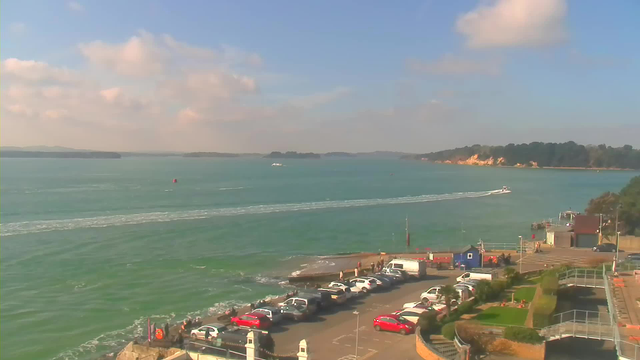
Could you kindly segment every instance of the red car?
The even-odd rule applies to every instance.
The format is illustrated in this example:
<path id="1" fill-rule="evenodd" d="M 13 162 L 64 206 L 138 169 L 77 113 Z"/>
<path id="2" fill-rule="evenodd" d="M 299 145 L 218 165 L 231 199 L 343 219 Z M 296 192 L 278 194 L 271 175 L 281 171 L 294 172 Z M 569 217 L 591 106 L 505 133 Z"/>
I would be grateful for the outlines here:
<path id="1" fill-rule="evenodd" d="M 243 326 L 260 329 L 268 329 L 272 324 L 271 320 L 265 315 L 261 313 L 251 313 L 240 316 L 234 317 L 231 320 L 231 324 L 237 326 Z"/>
<path id="2" fill-rule="evenodd" d="M 410 334 L 415 332 L 416 325 L 403 317 L 398 315 L 392 314 L 387 315 L 381 315 L 375 318 L 374 317 L 373 325 L 375 330 L 378 331 L 382 330 L 394 332 L 398 332 L 403 335 Z"/>

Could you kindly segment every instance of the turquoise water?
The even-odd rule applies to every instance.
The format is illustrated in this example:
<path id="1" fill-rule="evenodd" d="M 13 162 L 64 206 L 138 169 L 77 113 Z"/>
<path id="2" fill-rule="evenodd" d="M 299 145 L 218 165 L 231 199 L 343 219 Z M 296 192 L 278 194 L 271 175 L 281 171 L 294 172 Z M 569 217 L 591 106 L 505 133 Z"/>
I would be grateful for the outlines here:
<path id="1" fill-rule="evenodd" d="M 516 242 L 519 235 L 530 236 L 529 223 L 552 216 L 569 208 L 583 210 L 589 199 L 607 190 L 617 191 L 638 173 L 471 167 L 376 159 L 287 160 L 284 167 L 271 167 L 268 159 L 127 158 L 118 160 L 35 159 L 3 159 L 0 175 L 1 222 L 0 281 L 1 358 L 88 359 L 113 350 L 133 337 L 142 335 L 148 316 L 158 323 L 211 312 L 286 292 L 285 277 L 313 259 L 307 256 L 359 251 L 403 251 L 405 216 L 410 216 L 413 247 L 436 247 L 476 243 L 479 238 L 493 242 Z M 504 185 L 512 187 L 512 195 L 486 195 Z"/>

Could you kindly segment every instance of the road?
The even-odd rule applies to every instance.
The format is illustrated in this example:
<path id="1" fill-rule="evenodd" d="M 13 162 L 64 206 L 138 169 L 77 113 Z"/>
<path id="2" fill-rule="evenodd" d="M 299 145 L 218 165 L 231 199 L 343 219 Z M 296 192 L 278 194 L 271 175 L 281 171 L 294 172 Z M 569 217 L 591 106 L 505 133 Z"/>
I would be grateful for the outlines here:
<path id="1" fill-rule="evenodd" d="M 456 276 L 460 275 L 461 271 L 441 271 L 429 276 L 424 280 L 400 284 L 389 290 L 370 294 L 360 299 L 351 300 L 346 304 L 339 306 L 318 314 L 315 320 L 299 323 L 290 323 L 275 327 L 270 331 L 276 343 L 276 354 L 291 354 L 297 352 L 298 342 L 303 339 L 307 339 L 310 355 L 315 358 L 337 360 L 346 360 L 355 359 L 356 347 L 356 335 L 358 339 L 358 359 L 388 359 L 409 360 L 420 359 L 415 350 L 415 335 L 403 335 L 386 332 L 377 332 L 373 330 L 372 323 L 374 317 L 401 309 L 404 303 L 412 301 L 419 301 L 420 294 L 432 286 L 443 284 L 454 284 Z M 359 315 L 353 314 L 358 311 Z"/>

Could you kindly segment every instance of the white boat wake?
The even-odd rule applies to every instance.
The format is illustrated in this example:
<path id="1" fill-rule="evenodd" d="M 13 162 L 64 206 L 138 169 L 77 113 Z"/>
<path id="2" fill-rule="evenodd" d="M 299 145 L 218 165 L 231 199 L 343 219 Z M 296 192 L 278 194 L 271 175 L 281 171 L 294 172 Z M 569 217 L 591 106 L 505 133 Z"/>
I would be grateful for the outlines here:
<path id="1" fill-rule="evenodd" d="M 500 189 L 492 191 L 468 192 L 400 197 L 376 199 L 337 200 L 300 203 L 257 205 L 242 207 L 193 210 L 170 212 L 157 212 L 102 216 L 87 218 L 64 219 L 60 220 L 46 220 L 19 222 L 0 224 L 0 236 L 8 236 L 51 231 L 56 231 L 140 224 L 156 222 L 203 219 L 221 216 L 231 216 L 304 211 L 324 209 L 404 204 L 483 197 L 502 193 Z"/>

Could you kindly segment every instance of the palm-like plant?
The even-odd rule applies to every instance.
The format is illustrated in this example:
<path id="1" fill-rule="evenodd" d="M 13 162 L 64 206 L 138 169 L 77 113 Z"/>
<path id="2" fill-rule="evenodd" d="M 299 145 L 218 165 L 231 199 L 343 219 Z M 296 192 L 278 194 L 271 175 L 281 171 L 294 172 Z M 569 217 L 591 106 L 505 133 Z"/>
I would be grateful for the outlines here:
<path id="1" fill-rule="evenodd" d="M 459 296 L 458 292 L 453 285 L 446 285 L 442 287 L 441 292 L 444 299 L 444 303 L 446 307 L 447 311 L 447 316 L 449 316 L 451 312 L 451 302 L 454 300 L 458 300 Z"/>

